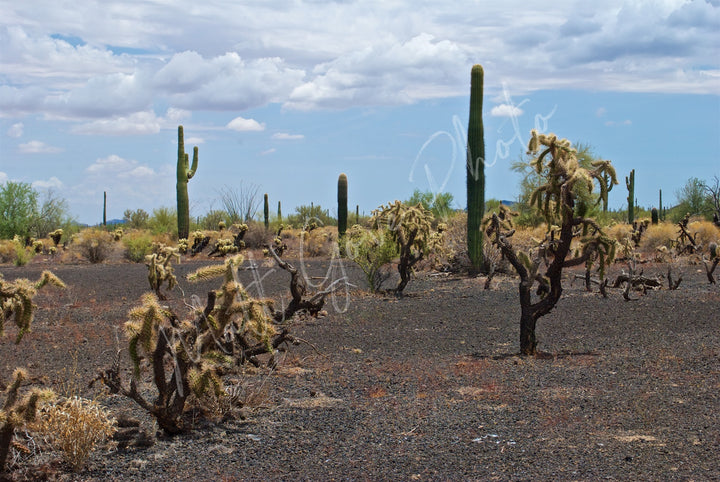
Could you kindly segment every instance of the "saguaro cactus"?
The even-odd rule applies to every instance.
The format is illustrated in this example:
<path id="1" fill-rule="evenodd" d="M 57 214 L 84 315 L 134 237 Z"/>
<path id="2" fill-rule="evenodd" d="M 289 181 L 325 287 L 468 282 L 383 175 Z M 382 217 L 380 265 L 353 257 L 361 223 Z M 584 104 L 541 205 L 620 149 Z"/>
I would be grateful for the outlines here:
<path id="1" fill-rule="evenodd" d="M 658 206 L 659 218 L 660 220 L 664 220 L 665 219 L 663 207 L 662 198 L 662 191 L 660 188 L 659 193 L 659 208 Z"/>
<path id="2" fill-rule="evenodd" d="M 468 254 L 474 271 L 480 271 L 483 266 L 483 234 L 480 229 L 481 224 L 484 213 L 484 196 L 485 186 L 484 163 L 485 158 L 484 131 L 482 115 L 484 71 L 481 65 L 477 64 L 472 67 L 471 76 L 470 110 L 468 128 L 466 177 L 467 185 L 467 238 Z"/>
<path id="3" fill-rule="evenodd" d="M 652 225 L 657 225 L 659 221 L 659 218 L 658 209 L 653 207 L 651 211 L 651 221 Z"/>
<path id="4" fill-rule="evenodd" d="M 282 223 L 282 216 L 281 205 L 281 201 L 278 201 L 277 210 L 277 215 L 279 224 L 280 223 Z"/>
<path id="5" fill-rule="evenodd" d="M 106 209 L 107 203 L 107 195 L 106 191 L 104 191 L 103 210 L 103 226 L 106 226 L 107 224 L 107 213 Z"/>
<path id="6" fill-rule="evenodd" d="M 634 202 L 635 198 L 634 194 L 635 180 L 635 172 L 633 168 L 630 173 L 629 177 L 625 176 L 626 184 L 629 194 L 627 199 L 628 201 L 628 224 L 633 224 L 634 220 Z"/>
<path id="7" fill-rule="evenodd" d="M 187 239 L 189 234 L 189 201 L 187 187 L 188 182 L 194 175 L 196 171 L 198 162 L 198 146 L 193 147 L 193 159 L 191 167 L 189 164 L 189 158 L 184 149 L 184 138 L 183 127 L 181 124 L 178 128 L 178 149 L 177 172 L 177 181 L 176 185 L 177 201 L 178 239 Z"/>
<path id="8" fill-rule="evenodd" d="M 264 195 L 264 221 L 265 229 L 269 229 L 269 200 L 268 195 L 266 192 Z"/>
<path id="9" fill-rule="evenodd" d="M 338 237 L 341 253 L 343 250 L 344 239 L 347 229 L 348 205 L 347 203 L 348 195 L 348 180 L 346 174 L 341 173 L 338 179 L 337 197 L 338 205 Z"/>

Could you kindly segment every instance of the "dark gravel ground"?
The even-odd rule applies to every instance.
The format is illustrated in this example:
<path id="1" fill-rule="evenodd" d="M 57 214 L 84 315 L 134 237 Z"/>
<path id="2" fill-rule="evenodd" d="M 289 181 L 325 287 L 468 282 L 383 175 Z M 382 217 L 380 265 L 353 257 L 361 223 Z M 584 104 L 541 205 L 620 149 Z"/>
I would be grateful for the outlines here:
<path id="1" fill-rule="evenodd" d="M 105 449 L 94 453 L 83 472 L 71 475 L 53 451 L 25 461 L 13 477 L 38 476 L 40 465 L 48 476 L 68 480 L 669 480 L 720 480 L 720 288 L 708 284 L 701 266 L 683 266 L 681 289 L 649 291 L 631 303 L 623 300 L 619 290 L 611 290 L 608 300 L 567 282 L 566 293 L 553 312 L 539 321 L 538 335 L 544 355 L 533 359 L 517 357 L 519 322 L 516 279 L 499 277 L 492 290 L 482 290 L 483 280 L 440 275 L 422 276 L 410 283 L 404 298 L 373 296 L 357 290 L 329 305 L 327 317 L 298 323 L 291 332 L 309 343 L 289 348 L 276 371 L 249 369 L 244 376 L 234 378 L 251 397 L 240 418 L 212 424 L 198 421 L 198 428 L 184 436 L 157 439 L 151 448 Z M 28 366 L 36 381 L 58 388 L 70 374 L 84 384 L 112 359 L 122 335 L 118 329 L 147 286 L 145 266 L 121 263 L 101 265 L 57 265 L 52 270 L 68 284 L 68 290 L 46 290 L 37 297 L 38 310 L 33 331 L 18 346 L 12 345 L 12 329 L 0 343 L 2 379 L 16 366 Z M 266 295 L 275 298 L 288 291 L 288 273 L 266 267 L 241 272 L 245 285 L 262 286 Z M 128 413 L 141 418 L 146 429 L 154 432 L 152 422 L 127 399 L 109 395 L 102 400 L 115 414 Z M 5 278 L 37 277 L 45 265 L 37 263 L 24 267 L 0 266 Z M 324 277 L 328 261 L 312 260 L 308 267 L 309 276 Z M 206 293 L 214 284 L 191 285 L 181 282 L 186 295 Z M 195 261 L 175 267 L 180 276 L 202 265 Z M 347 268 L 352 283 L 363 286 L 361 272 Z M 645 276 L 666 271 L 664 266 L 646 266 Z"/>

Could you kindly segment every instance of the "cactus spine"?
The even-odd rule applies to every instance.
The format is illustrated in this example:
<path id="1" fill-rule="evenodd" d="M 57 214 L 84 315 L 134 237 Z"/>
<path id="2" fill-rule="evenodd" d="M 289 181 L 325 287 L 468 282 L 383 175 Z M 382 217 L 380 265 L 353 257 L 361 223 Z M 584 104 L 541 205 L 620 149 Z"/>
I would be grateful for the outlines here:
<path id="1" fill-rule="evenodd" d="M 467 209 L 468 213 L 467 226 L 467 238 L 468 254 L 474 271 L 480 271 L 483 266 L 483 239 L 480 227 L 484 213 L 484 196 L 485 186 L 484 163 L 485 154 L 484 137 L 484 131 L 482 115 L 484 71 L 481 65 L 477 64 L 472 67 L 471 76 L 470 110 L 468 128 L 466 177 L 467 185 Z"/>
<path id="2" fill-rule="evenodd" d="M 265 230 L 269 229 L 269 200 L 268 195 L 266 192 L 264 195 L 264 220 Z"/>
<path id="3" fill-rule="evenodd" d="M 633 168 L 630 173 L 629 177 L 626 176 L 626 185 L 629 193 L 627 198 L 628 204 L 628 224 L 633 224 L 634 220 L 634 205 L 635 197 L 634 193 L 635 181 L 635 172 Z"/>
<path id="4" fill-rule="evenodd" d="M 189 235 L 189 200 L 187 186 L 189 181 L 194 175 L 196 171 L 198 162 L 198 147 L 194 146 L 192 166 L 189 166 L 189 157 L 184 148 L 184 138 L 183 127 L 181 124 L 178 128 L 178 149 L 177 172 L 177 181 L 176 185 L 177 201 L 178 239 L 187 239 Z"/>
<path id="5" fill-rule="evenodd" d="M 338 179 L 337 195 L 338 207 L 338 240 L 341 254 L 344 254 L 344 247 L 343 249 L 345 235 L 347 230 L 348 206 L 348 180 L 346 174 L 341 173 Z"/>

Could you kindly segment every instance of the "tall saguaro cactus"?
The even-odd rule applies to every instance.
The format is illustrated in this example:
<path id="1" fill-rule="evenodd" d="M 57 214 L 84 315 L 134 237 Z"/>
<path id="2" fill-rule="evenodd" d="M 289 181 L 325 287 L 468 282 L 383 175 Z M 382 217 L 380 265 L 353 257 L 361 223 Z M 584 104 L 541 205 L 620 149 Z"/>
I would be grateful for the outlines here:
<path id="1" fill-rule="evenodd" d="M 277 212 L 278 222 L 282 223 L 282 214 L 281 205 L 281 201 L 278 201 L 277 210 Z"/>
<path id="2" fill-rule="evenodd" d="M 480 228 L 484 213 L 485 197 L 485 183 L 484 164 L 485 156 L 484 131 L 482 115 L 484 70 L 481 65 L 477 64 L 472 67 L 471 78 L 470 107 L 468 129 L 466 174 L 467 186 L 467 238 L 468 254 L 474 271 L 480 271 L 483 266 L 483 234 Z"/>
<path id="3" fill-rule="evenodd" d="M 107 195 L 106 191 L 104 191 L 103 202 L 103 226 L 106 226 L 107 224 L 107 212 L 106 208 L 107 206 Z"/>
<path id="4" fill-rule="evenodd" d="M 662 189 L 660 189 L 659 192 L 659 208 L 658 206 L 659 218 L 660 220 L 664 220 L 665 219 L 663 207 L 662 198 Z"/>
<path id="5" fill-rule="evenodd" d="M 348 180 L 346 174 L 341 173 L 338 179 L 337 197 L 338 203 L 338 240 L 341 254 L 344 254 L 344 247 L 345 236 L 347 229 L 348 205 Z"/>
<path id="6" fill-rule="evenodd" d="M 196 171 L 198 162 L 198 146 L 193 147 L 193 158 L 192 165 L 189 164 L 189 157 L 184 148 L 184 136 L 183 127 L 181 124 L 178 128 L 178 149 L 177 172 L 177 181 L 176 185 L 177 201 L 178 239 L 187 239 L 189 235 L 189 200 L 187 186 L 189 181 L 194 175 Z"/>
<path id="7" fill-rule="evenodd" d="M 625 176 L 626 184 L 629 194 L 627 199 L 628 201 L 628 223 L 633 224 L 634 220 L 634 216 L 635 198 L 634 194 L 635 180 L 635 172 L 633 168 L 630 173 L 629 177 Z"/>
<path id="8" fill-rule="evenodd" d="M 269 229 L 269 200 L 268 195 L 266 192 L 264 195 L 264 225 L 266 230 Z"/>

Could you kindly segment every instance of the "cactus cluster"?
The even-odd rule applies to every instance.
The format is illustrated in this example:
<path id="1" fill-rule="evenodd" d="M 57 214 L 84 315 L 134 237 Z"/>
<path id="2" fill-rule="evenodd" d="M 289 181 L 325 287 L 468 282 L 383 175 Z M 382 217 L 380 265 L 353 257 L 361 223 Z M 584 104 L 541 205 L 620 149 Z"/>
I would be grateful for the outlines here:
<path id="1" fill-rule="evenodd" d="M 174 270 L 171 264 L 171 260 L 175 259 L 180 262 L 179 248 L 170 247 L 162 243 L 153 243 L 152 248 L 153 252 L 145 257 L 145 263 L 148 268 L 148 280 L 151 288 L 160 300 L 165 300 L 166 296 L 160 291 L 163 284 L 167 284 L 167 291 L 172 290 L 177 284 L 177 280 L 174 274 Z"/>
<path id="2" fill-rule="evenodd" d="M 483 234 L 480 229 L 485 210 L 485 181 L 484 166 L 485 158 L 484 129 L 482 116 L 484 72 L 481 65 L 473 65 L 471 73 L 470 109 L 468 127 L 466 176 L 467 190 L 467 238 L 468 254 L 474 271 L 480 271 L 483 266 Z"/>
<path id="3" fill-rule="evenodd" d="M 189 216 L 188 182 L 194 175 L 196 171 L 198 163 L 198 147 L 194 146 L 192 164 L 189 163 L 189 157 L 184 148 L 184 138 L 183 125 L 178 126 L 178 148 L 177 171 L 177 181 L 176 185 L 178 234 L 178 239 L 188 238 L 190 221 Z"/>

